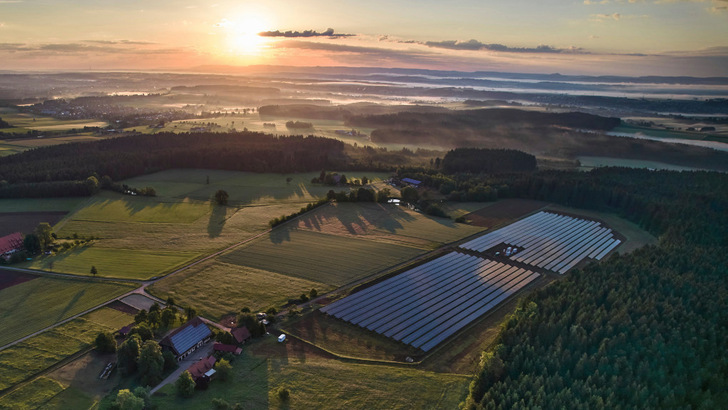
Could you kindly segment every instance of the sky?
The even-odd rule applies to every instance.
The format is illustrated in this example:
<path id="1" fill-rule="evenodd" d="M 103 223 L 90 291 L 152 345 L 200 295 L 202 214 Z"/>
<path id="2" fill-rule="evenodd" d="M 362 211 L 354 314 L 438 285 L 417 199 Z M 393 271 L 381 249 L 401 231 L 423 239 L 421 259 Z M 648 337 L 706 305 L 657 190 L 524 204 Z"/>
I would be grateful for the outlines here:
<path id="1" fill-rule="evenodd" d="M 417 0 L 360 1 L 340 0 L 253 1 L 133 0 L 0 0 L 0 70 L 178 70 L 198 67 L 264 65 L 386 67 L 471 71 L 492 71 L 604 75 L 728 76 L 728 0 L 459 0 L 451 1 Z"/>

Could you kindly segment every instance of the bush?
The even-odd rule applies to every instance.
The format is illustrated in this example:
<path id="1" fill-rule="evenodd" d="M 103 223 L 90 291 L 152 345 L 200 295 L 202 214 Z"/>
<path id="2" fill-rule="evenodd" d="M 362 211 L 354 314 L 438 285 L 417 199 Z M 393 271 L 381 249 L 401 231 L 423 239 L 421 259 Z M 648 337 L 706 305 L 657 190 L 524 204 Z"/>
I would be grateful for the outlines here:
<path id="1" fill-rule="evenodd" d="M 290 397 L 290 393 L 289 389 L 285 388 L 286 387 L 282 387 L 278 389 L 278 396 L 281 400 L 285 402 L 289 401 Z"/>
<path id="2" fill-rule="evenodd" d="M 99 332 L 94 342 L 94 346 L 97 351 L 101 353 L 115 353 L 117 349 L 116 341 L 114 337 L 110 332 L 106 331 L 107 332 Z"/>
<path id="3" fill-rule="evenodd" d="M 194 394 L 195 386 L 195 382 L 189 372 L 185 370 L 180 376 L 175 383 L 176 390 L 178 395 L 182 397 L 190 397 Z"/>

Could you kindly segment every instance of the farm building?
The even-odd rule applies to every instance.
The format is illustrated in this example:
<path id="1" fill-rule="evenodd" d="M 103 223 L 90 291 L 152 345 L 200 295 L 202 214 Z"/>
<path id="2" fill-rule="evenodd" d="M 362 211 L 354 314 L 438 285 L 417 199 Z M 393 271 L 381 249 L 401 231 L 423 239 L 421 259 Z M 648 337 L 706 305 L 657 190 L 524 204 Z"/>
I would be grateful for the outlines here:
<path id="1" fill-rule="evenodd" d="M 165 337 L 160 343 L 163 349 L 172 351 L 179 362 L 211 339 L 212 333 L 210 330 L 199 317 L 195 317 L 184 325 L 175 330 Z"/>
<path id="2" fill-rule="evenodd" d="M 219 343 L 215 343 L 213 346 L 214 351 L 219 352 L 227 352 L 232 353 L 236 355 L 238 355 L 242 353 L 242 348 L 239 347 L 234 345 L 228 344 Z"/>
<path id="3" fill-rule="evenodd" d="M 231 333 L 237 343 L 240 344 L 244 343 L 251 339 L 251 335 L 247 327 L 243 326 L 242 327 L 238 327 L 231 329 L 230 333 Z"/>
<path id="4" fill-rule="evenodd" d="M 20 232 L 16 232 L 9 235 L 0 238 L 0 254 L 4 259 L 8 260 L 12 254 L 19 251 L 23 249 L 23 236 Z"/>
<path id="5" fill-rule="evenodd" d="M 188 371 L 192 377 L 198 387 L 206 387 L 212 377 L 216 372 L 213 368 L 216 361 L 215 357 L 209 355 L 208 357 L 201 359 L 188 368 Z"/>

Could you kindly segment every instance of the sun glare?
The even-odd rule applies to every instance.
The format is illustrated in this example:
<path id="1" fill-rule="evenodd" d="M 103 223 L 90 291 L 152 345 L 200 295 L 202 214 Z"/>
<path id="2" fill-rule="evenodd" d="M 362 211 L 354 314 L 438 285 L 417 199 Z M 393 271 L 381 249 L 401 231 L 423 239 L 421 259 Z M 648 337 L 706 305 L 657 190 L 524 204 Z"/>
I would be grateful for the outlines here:
<path id="1" fill-rule="evenodd" d="M 256 56 L 260 55 L 265 47 L 266 39 L 257 34 L 267 29 L 266 21 L 262 16 L 249 14 L 235 19 L 225 19 L 218 25 L 226 30 L 227 48 L 231 53 L 240 56 Z"/>

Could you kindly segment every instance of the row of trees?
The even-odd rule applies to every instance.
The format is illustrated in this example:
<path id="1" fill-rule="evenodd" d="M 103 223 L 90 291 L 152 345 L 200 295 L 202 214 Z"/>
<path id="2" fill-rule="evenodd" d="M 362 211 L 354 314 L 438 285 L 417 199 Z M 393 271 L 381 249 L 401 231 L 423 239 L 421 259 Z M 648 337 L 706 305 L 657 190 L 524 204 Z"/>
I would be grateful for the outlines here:
<path id="1" fill-rule="evenodd" d="M 526 297 L 512 316 L 504 322 L 495 348 L 483 353 L 480 369 L 471 385 L 465 408 L 547 407 L 552 408 L 716 408 L 728 402 L 728 371 L 725 342 L 728 338 L 728 300 L 720 295 L 728 294 L 728 257 L 725 250 L 728 245 L 728 176 L 716 173 L 698 172 L 676 172 L 621 169 L 600 169 L 589 173 L 545 172 L 508 181 L 493 177 L 485 178 L 484 184 L 508 184 L 506 191 L 510 196 L 545 200 L 578 207 L 616 212 L 659 236 L 659 245 L 642 248 L 627 255 L 616 255 L 601 263 L 593 263 Z"/>

